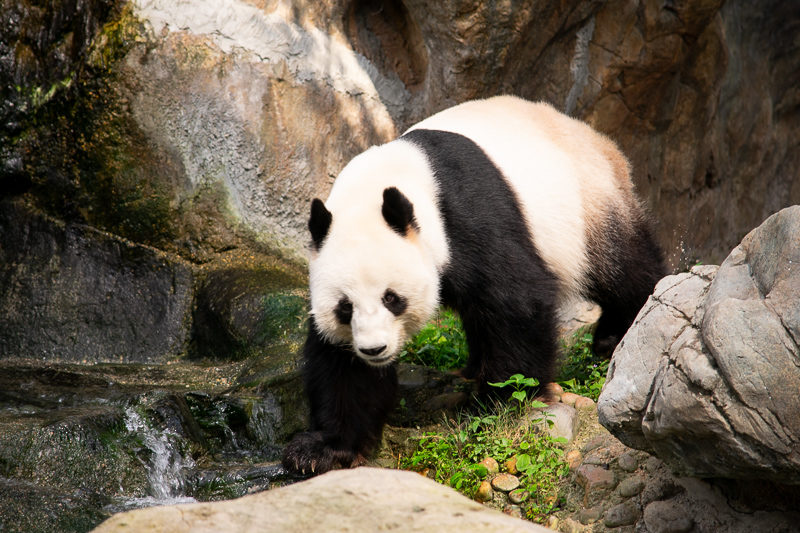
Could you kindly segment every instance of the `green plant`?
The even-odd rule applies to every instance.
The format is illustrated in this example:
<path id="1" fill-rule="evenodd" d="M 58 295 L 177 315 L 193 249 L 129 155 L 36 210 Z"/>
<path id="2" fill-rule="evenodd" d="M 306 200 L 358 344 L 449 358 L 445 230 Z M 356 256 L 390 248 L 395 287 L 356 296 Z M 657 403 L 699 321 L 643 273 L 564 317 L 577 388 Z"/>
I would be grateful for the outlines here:
<path id="1" fill-rule="evenodd" d="M 520 374 L 514 374 L 504 382 L 487 383 L 491 386 L 499 388 L 512 387 L 514 390 L 510 397 L 517 401 L 516 405 L 519 412 L 522 412 L 525 403 L 528 398 L 526 389 L 535 389 L 539 384 L 538 380 L 534 378 L 527 378 Z M 533 408 L 539 408 L 546 407 L 545 403 L 531 399 L 529 406 Z"/>
<path id="2" fill-rule="evenodd" d="M 411 363 L 424 365 L 443 370 L 452 370 L 462 368 L 467 363 L 468 351 L 466 339 L 460 320 L 456 314 L 449 310 L 443 309 L 438 313 L 436 318 L 425 326 L 407 345 L 400 354 L 400 360 Z"/>
<path id="3" fill-rule="evenodd" d="M 593 334 L 584 328 L 575 333 L 570 342 L 564 342 L 564 361 L 559 375 L 556 381 L 560 384 L 565 391 L 574 393 L 589 397 L 596 401 L 603 387 L 608 369 L 609 360 L 598 357 L 592 352 Z"/>
<path id="4" fill-rule="evenodd" d="M 501 464 L 516 455 L 516 467 L 522 487 L 531 494 L 531 498 L 524 503 L 526 516 L 534 520 L 540 520 L 558 504 L 558 481 L 568 474 L 568 467 L 563 458 L 563 450 L 558 446 L 564 439 L 553 439 L 535 429 L 536 421 L 531 417 L 520 417 L 520 409 L 525 410 L 531 409 L 538 404 L 517 394 L 515 406 L 497 402 L 491 409 L 485 408 L 480 413 L 449 421 L 442 432 L 427 432 L 418 440 L 415 452 L 400 462 L 401 468 L 426 472 L 439 482 L 450 486 L 470 497 L 474 497 L 481 482 L 488 474 L 486 467 L 479 463 L 489 456 Z M 524 378 L 511 377 L 503 386 L 521 387 L 514 391 L 525 393 L 524 389 L 531 382 Z"/>

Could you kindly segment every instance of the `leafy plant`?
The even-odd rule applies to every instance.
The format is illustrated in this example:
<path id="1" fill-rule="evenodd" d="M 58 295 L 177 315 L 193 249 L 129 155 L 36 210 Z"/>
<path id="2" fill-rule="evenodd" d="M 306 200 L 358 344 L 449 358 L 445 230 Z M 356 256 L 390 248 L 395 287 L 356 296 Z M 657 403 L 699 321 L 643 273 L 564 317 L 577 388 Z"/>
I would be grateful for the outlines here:
<path id="1" fill-rule="evenodd" d="M 609 360 L 597 356 L 592 352 L 593 334 L 584 328 L 573 335 L 571 343 L 564 342 L 564 350 L 565 356 L 563 365 L 557 381 L 565 391 L 571 392 L 597 400 L 604 384 L 608 370 Z"/>
<path id="2" fill-rule="evenodd" d="M 535 430 L 535 420 L 520 418 L 520 411 L 532 408 L 539 403 L 528 400 L 525 389 L 532 382 L 523 377 L 517 378 L 513 377 L 499 385 L 517 387 L 526 397 L 516 395 L 517 405 L 498 403 L 480 413 L 449 421 L 445 430 L 440 433 L 428 432 L 418 440 L 416 450 L 411 456 L 401 460 L 401 468 L 428 472 L 436 481 L 450 486 L 470 497 L 474 497 L 482 480 L 488 476 L 488 470 L 479 462 L 488 457 L 494 458 L 500 464 L 515 456 L 517 473 L 522 487 L 532 495 L 524 505 L 526 514 L 529 518 L 537 520 L 542 518 L 558 504 L 558 481 L 568 473 L 568 467 L 563 459 L 563 451 L 558 446 L 564 439 L 553 439 Z"/>
<path id="3" fill-rule="evenodd" d="M 499 388 L 512 387 L 514 390 L 510 397 L 517 401 L 517 408 L 519 412 L 522 412 L 524 404 L 528 398 L 526 389 L 535 389 L 539 384 L 538 380 L 534 378 L 527 378 L 520 374 L 513 374 L 505 382 L 487 383 L 491 386 Z M 540 408 L 548 406 L 545 403 L 533 400 L 528 404 L 533 408 Z"/>
<path id="4" fill-rule="evenodd" d="M 461 368 L 466 365 L 468 354 L 467 342 L 460 319 L 455 313 L 443 308 L 434 320 L 428 324 L 411 340 L 400 354 L 400 360 L 411 363 L 424 365 L 442 370 L 452 370 Z"/>

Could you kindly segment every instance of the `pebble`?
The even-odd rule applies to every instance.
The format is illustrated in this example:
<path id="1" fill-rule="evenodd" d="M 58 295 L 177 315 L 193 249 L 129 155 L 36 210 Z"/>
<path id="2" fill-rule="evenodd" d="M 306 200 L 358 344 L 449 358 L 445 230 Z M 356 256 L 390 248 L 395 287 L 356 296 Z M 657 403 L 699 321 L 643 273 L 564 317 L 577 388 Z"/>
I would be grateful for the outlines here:
<path id="1" fill-rule="evenodd" d="M 644 511 L 644 522 L 647 530 L 662 533 L 685 533 L 691 531 L 694 527 L 694 523 L 693 519 L 689 517 L 678 507 L 672 501 L 657 501 L 649 504 Z"/>
<path id="2" fill-rule="evenodd" d="M 635 455 L 634 451 L 628 451 L 618 457 L 617 461 L 620 468 L 627 472 L 634 472 L 638 467 L 638 462 Z"/>
<path id="3" fill-rule="evenodd" d="M 637 477 L 629 477 L 621 481 L 618 486 L 619 494 L 625 498 L 629 498 L 637 495 L 641 493 L 645 485 L 644 480 Z"/>
<path id="4" fill-rule="evenodd" d="M 626 501 L 609 509 L 605 515 L 604 523 L 606 527 L 612 528 L 634 524 L 638 519 L 640 515 L 639 511 L 636 505 L 630 501 Z"/>
<path id="5" fill-rule="evenodd" d="M 592 399 L 587 397 L 579 396 L 574 403 L 574 407 L 578 409 L 595 408 L 595 403 Z"/>
<path id="6" fill-rule="evenodd" d="M 578 398 L 582 398 L 580 396 L 574 393 L 566 392 L 561 395 L 561 402 L 570 406 L 574 407 Z"/>
<path id="7" fill-rule="evenodd" d="M 514 504 L 520 504 L 524 502 L 529 498 L 530 494 L 528 491 L 522 488 L 518 488 L 513 490 L 509 492 L 509 501 Z"/>
<path id="8" fill-rule="evenodd" d="M 475 495 L 475 500 L 482 502 L 487 502 L 492 500 L 494 495 L 491 485 L 488 481 L 482 481 Z"/>
<path id="9" fill-rule="evenodd" d="M 582 458 L 582 454 L 577 450 L 572 450 L 567 452 L 564 457 L 567 462 L 569 466 L 570 470 L 574 470 L 580 466 Z"/>
<path id="10" fill-rule="evenodd" d="M 555 516 L 549 516 L 546 520 L 543 525 L 547 528 L 553 530 L 557 530 L 559 526 L 559 521 L 557 517 Z"/>
<path id="11" fill-rule="evenodd" d="M 522 512 L 520 507 L 516 505 L 506 505 L 503 509 L 503 513 L 513 517 L 522 519 L 523 517 Z"/>
<path id="12" fill-rule="evenodd" d="M 520 483 L 519 479 L 517 477 L 507 473 L 503 473 L 494 477 L 491 483 L 492 488 L 499 491 L 505 492 L 509 492 L 519 487 Z"/>
<path id="13" fill-rule="evenodd" d="M 579 484 L 583 486 L 584 490 L 588 493 L 596 491 L 603 488 L 613 489 L 615 485 L 615 477 L 613 471 L 600 466 L 583 464 L 577 469 L 576 478 Z"/>
<path id="14" fill-rule="evenodd" d="M 584 530 L 583 526 L 571 518 L 567 518 L 560 522 L 559 528 L 562 533 L 580 533 Z"/>
<path id="15" fill-rule="evenodd" d="M 488 457 L 479 463 L 485 467 L 490 475 L 499 473 L 499 464 L 493 457 Z"/>
<path id="16" fill-rule="evenodd" d="M 595 507 L 581 509 L 578 514 L 578 519 L 581 524 L 588 525 L 593 523 L 597 521 L 602 516 L 603 510 L 599 505 Z"/>
<path id="17" fill-rule="evenodd" d="M 504 466 L 506 472 L 513 475 L 517 474 L 518 472 L 516 468 L 517 459 L 516 455 L 505 461 Z"/>

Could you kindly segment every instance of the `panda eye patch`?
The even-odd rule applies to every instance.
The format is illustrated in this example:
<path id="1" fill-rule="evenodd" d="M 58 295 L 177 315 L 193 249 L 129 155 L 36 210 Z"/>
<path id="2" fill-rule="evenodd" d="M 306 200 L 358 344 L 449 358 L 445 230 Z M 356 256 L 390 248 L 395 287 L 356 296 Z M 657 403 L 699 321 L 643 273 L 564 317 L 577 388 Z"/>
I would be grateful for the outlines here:
<path id="1" fill-rule="evenodd" d="M 382 298 L 382 303 L 390 312 L 396 316 L 403 314 L 406 310 L 408 305 L 407 299 L 399 295 L 391 289 L 387 289 Z"/>
<path id="2" fill-rule="evenodd" d="M 343 325 L 347 325 L 351 322 L 353 311 L 353 307 L 351 301 L 346 297 L 342 297 L 339 301 L 334 309 L 334 314 L 339 322 Z"/>

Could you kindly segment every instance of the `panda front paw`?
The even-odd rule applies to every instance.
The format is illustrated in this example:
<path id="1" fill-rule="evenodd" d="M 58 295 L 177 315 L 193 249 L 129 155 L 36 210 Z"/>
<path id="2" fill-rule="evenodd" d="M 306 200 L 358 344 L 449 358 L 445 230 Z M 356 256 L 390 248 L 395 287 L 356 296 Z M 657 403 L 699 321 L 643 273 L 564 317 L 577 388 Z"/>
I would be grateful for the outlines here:
<path id="1" fill-rule="evenodd" d="M 285 447 L 282 463 L 287 470 L 304 475 L 318 475 L 337 468 L 350 468 L 362 465 L 365 461 L 362 455 L 350 450 L 335 449 L 327 445 L 321 432 L 308 432 L 296 435 L 292 441 Z"/>

